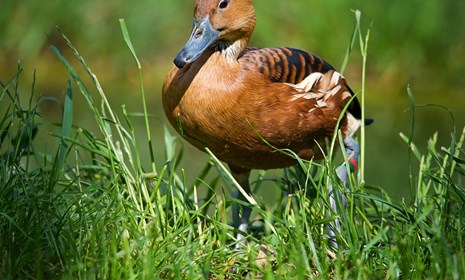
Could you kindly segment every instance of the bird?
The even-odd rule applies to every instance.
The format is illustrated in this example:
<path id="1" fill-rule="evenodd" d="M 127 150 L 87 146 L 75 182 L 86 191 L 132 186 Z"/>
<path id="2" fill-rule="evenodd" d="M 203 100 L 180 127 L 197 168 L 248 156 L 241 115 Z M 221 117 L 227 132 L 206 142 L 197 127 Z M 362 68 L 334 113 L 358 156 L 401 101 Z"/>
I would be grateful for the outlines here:
<path id="1" fill-rule="evenodd" d="M 250 172 L 254 169 L 276 169 L 296 165 L 296 159 L 278 150 L 289 150 L 302 159 L 315 160 L 324 158 L 326 142 L 340 129 L 351 167 L 357 167 L 360 146 L 352 136 L 362 124 L 361 106 L 343 76 L 330 64 L 318 56 L 307 51 L 288 47 L 258 48 L 247 46 L 256 26 L 256 15 L 253 0 L 195 0 L 193 27 L 189 39 L 174 58 L 173 65 L 164 82 L 162 90 L 162 102 L 167 119 L 176 131 L 189 143 L 204 152 L 207 148 L 219 159 L 228 165 L 232 176 L 248 196 L 252 195 L 249 182 Z M 241 216 L 238 210 L 233 211 L 233 224 L 238 229 L 237 244 L 243 246 L 252 208 L 243 206 Z M 340 168 L 337 173 L 344 186 L 348 185 L 348 172 L 346 168 Z M 330 186 L 331 205 L 335 208 L 334 186 Z M 245 201 L 245 195 L 238 191 L 236 198 Z"/>

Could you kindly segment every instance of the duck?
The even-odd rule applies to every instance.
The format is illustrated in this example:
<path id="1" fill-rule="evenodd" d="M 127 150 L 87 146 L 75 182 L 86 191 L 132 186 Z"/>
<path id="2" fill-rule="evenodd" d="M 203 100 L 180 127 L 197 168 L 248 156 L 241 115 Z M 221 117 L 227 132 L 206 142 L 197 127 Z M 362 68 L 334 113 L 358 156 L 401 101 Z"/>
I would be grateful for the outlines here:
<path id="1" fill-rule="evenodd" d="M 296 165 L 296 158 L 278 151 L 287 150 L 301 158 L 308 160 L 323 159 L 327 140 L 340 130 L 351 167 L 357 167 L 359 146 L 352 136 L 362 124 L 361 107 L 345 79 L 333 66 L 315 54 L 299 49 L 287 47 L 263 48 L 248 47 L 248 43 L 256 26 L 256 15 L 253 0 L 195 0 L 193 29 L 187 42 L 175 56 L 172 68 L 165 79 L 162 90 L 162 102 L 167 119 L 176 131 L 189 143 L 204 152 L 207 148 L 220 160 L 228 165 L 232 176 L 247 195 L 252 195 L 249 182 L 250 172 L 254 169 L 275 169 Z M 242 206 L 242 215 L 233 208 L 233 224 L 238 230 L 238 243 L 243 245 L 252 207 Z M 348 185 L 348 170 L 340 169 L 337 173 L 343 184 Z M 237 192 L 236 198 L 246 201 L 244 192 Z M 329 192 L 334 205 L 333 189 Z"/>

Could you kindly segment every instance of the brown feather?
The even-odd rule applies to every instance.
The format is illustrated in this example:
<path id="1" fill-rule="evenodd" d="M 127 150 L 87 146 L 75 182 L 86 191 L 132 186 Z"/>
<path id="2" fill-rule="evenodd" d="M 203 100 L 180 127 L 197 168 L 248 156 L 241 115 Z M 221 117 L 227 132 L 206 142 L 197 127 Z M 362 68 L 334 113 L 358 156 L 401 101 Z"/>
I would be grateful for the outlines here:
<path id="1" fill-rule="evenodd" d="M 255 15 L 250 13 L 253 8 L 251 0 L 239 1 L 241 5 L 231 6 L 234 1 L 230 1 L 231 7 L 238 7 L 236 13 L 221 14 L 215 10 L 219 0 L 197 1 L 195 16 L 208 16 L 213 19 L 212 26 L 216 29 L 215 22 L 232 22 L 237 30 L 223 31 L 218 43 L 207 50 L 196 60 L 181 69 L 174 67 L 168 75 L 163 86 L 163 106 L 169 121 L 187 141 L 202 150 L 207 147 L 219 158 L 233 167 L 241 169 L 265 169 L 285 167 L 295 164 L 294 159 L 280 152 L 276 152 L 275 148 L 292 150 L 304 159 L 322 158 L 322 152 L 318 145 L 325 147 L 325 140 L 333 135 L 338 118 L 352 93 L 342 77 L 333 83 L 334 68 L 320 58 L 307 52 L 289 48 L 243 49 L 255 27 Z M 306 80 L 307 76 L 318 71 L 323 74 L 318 82 L 314 84 L 310 93 L 303 92 L 294 85 Z M 231 57 L 222 46 L 233 46 L 236 41 L 242 50 L 236 57 Z M 342 132 L 347 134 L 345 117 L 342 123 Z"/>

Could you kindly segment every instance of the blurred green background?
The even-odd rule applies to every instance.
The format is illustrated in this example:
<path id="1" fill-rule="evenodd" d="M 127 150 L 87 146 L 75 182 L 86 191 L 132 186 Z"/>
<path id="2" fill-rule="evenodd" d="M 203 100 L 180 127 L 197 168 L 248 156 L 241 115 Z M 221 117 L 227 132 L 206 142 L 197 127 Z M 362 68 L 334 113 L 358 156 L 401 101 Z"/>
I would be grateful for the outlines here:
<path id="1" fill-rule="evenodd" d="M 361 10 L 363 31 L 372 26 L 368 53 L 366 107 L 367 115 L 375 119 L 375 123 L 367 128 L 366 159 L 366 180 L 368 184 L 381 186 L 395 197 L 409 196 L 407 147 L 399 137 L 399 132 L 409 133 L 412 118 L 406 89 L 409 84 L 415 95 L 416 104 L 437 104 L 445 106 L 454 114 L 456 128 L 461 130 L 465 124 L 464 96 L 465 76 L 465 1 L 453 0 L 386 0 L 360 1 L 334 0 L 320 1 L 298 0 L 289 1 L 275 0 L 256 0 L 257 27 L 250 44 L 258 47 L 289 46 L 309 50 L 321 56 L 338 68 L 342 63 L 355 22 L 353 10 Z M 64 68 L 48 47 L 53 44 L 72 57 L 56 30 L 56 25 L 70 38 L 99 78 L 110 100 L 116 109 L 125 104 L 130 112 L 142 112 L 137 70 L 121 34 L 118 19 L 125 18 L 134 45 L 142 62 L 145 88 L 152 117 L 152 130 L 158 165 L 163 164 L 163 124 L 167 123 L 161 108 L 161 87 L 165 76 L 171 67 L 174 56 L 188 38 L 192 24 L 193 0 L 171 0 L 107 1 L 97 0 L 65 1 L 3 0 L 0 9 L 0 80 L 6 83 L 16 71 L 18 60 L 25 69 L 20 85 L 24 97 L 28 99 L 34 68 L 37 72 L 36 92 L 38 96 L 51 96 L 62 100 L 68 77 Z M 454 123 L 446 110 L 433 107 L 416 109 L 415 134 L 414 140 L 424 151 L 426 141 L 435 131 L 439 131 L 439 143 L 448 145 Z M 204 155 L 185 144 L 186 158 L 181 167 L 186 169 L 187 176 L 192 179 L 208 159 Z M 353 89 L 357 92 L 361 87 L 361 58 L 358 48 L 352 53 L 345 75 Z M 61 104 L 54 102 L 45 102 L 41 104 L 44 117 L 43 140 L 53 128 L 51 124 L 60 120 Z M 88 128 L 93 128 L 93 118 L 79 95 L 75 118 L 76 124 Z M 142 139 L 144 132 L 142 119 L 134 118 Z"/>

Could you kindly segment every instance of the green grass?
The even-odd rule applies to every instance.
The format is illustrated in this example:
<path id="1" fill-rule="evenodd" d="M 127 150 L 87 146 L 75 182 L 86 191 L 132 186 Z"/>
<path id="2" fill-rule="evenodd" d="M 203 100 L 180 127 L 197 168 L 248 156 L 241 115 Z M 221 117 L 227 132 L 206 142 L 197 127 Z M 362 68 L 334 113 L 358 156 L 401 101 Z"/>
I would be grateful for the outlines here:
<path id="1" fill-rule="evenodd" d="M 265 203 L 261 197 L 255 196 L 253 232 L 245 249 L 234 249 L 234 230 L 230 225 L 230 208 L 237 200 L 229 198 L 229 191 L 234 188 L 228 173 L 214 157 L 207 163 L 193 185 L 187 184 L 182 165 L 182 150 L 175 148 L 180 141 L 165 129 L 164 137 L 151 134 L 141 77 L 142 114 L 112 109 L 96 76 L 70 42 L 66 41 L 79 63 L 79 72 L 57 48 L 52 48 L 71 75 L 63 102 L 63 117 L 60 125 L 48 124 L 41 116 L 39 106 L 43 99 L 39 97 L 37 103 L 33 83 L 31 93 L 22 93 L 20 87 L 22 68 L 1 86 L 0 103 L 5 109 L 0 115 L 0 279 L 84 279 L 91 278 L 130 279 L 203 279 L 282 278 L 301 279 L 311 278 L 362 279 L 459 279 L 465 272 L 464 243 L 464 219 L 465 193 L 463 179 L 465 172 L 464 130 L 458 137 L 452 132 L 450 147 L 437 147 L 437 134 L 428 140 L 427 150 L 419 151 L 412 141 L 414 125 L 412 120 L 412 133 L 409 137 L 402 135 L 411 159 L 411 187 L 415 195 L 413 201 L 393 201 L 383 189 L 366 183 L 362 177 L 352 180 L 346 208 L 340 207 L 341 231 L 338 236 L 339 249 L 329 247 L 325 229 L 336 217 L 329 206 L 327 190 L 329 184 L 339 184 L 333 167 L 340 161 L 328 159 L 318 163 L 300 161 L 299 167 L 286 169 L 275 181 L 276 203 Z M 73 125 L 73 109 L 77 94 L 84 97 L 99 129 L 95 132 Z M 151 138 L 158 143 L 162 142 L 166 157 L 164 166 L 155 166 Z M 364 64 L 367 55 L 366 38 L 357 28 L 354 36 L 359 36 Z M 145 138 L 138 137 L 133 124 L 143 119 L 146 126 Z M 35 137 L 43 129 L 54 137 L 47 143 L 37 143 Z M 139 147 L 149 144 L 150 162 L 142 162 Z M 265 179 L 263 171 L 252 181 L 252 188 L 259 189 Z M 267 258 L 264 266 L 255 263 L 261 247 Z M 134 58 L 138 61 L 128 35 L 123 32 Z M 29 94 L 30 98 L 26 102 L 19 97 Z M 414 114 L 413 94 L 409 91 Z"/>

